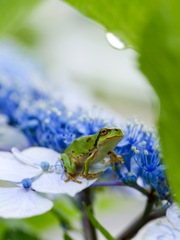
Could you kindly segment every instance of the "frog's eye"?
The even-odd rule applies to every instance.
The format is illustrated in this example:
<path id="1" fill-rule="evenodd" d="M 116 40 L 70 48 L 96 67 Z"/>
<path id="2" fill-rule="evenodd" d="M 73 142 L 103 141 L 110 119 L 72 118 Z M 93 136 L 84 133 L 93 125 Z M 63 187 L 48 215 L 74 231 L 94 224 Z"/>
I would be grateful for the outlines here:
<path id="1" fill-rule="evenodd" d="M 108 130 L 103 128 L 103 129 L 100 130 L 100 135 L 103 136 L 107 134 L 108 132 Z"/>

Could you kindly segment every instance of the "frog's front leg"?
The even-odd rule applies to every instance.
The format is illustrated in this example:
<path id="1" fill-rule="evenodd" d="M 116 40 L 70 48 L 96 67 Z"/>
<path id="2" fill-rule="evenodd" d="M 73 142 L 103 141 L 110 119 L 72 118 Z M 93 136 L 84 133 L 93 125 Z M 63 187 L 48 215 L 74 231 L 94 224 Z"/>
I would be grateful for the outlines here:
<path id="1" fill-rule="evenodd" d="M 71 180 L 78 183 L 82 183 L 79 181 L 75 179 L 81 174 L 76 173 L 76 166 L 72 158 L 71 158 L 65 153 L 64 152 L 61 156 L 62 161 L 63 161 L 66 172 L 67 179 L 64 181 L 67 182 Z"/>
<path id="2" fill-rule="evenodd" d="M 90 156 L 86 159 L 84 163 L 84 167 L 82 173 L 83 176 L 88 179 L 92 179 L 97 178 L 101 173 L 102 175 L 103 171 L 101 171 L 97 173 L 93 174 L 89 174 L 88 172 L 89 172 L 90 165 L 93 161 L 97 152 L 97 150 L 96 150 L 92 152 Z"/>
<path id="3" fill-rule="evenodd" d="M 115 169 L 115 163 L 118 162 L 122 165 L 124 163 L 124 159 L 120 156 L 115 154 L 115 152 L 111 151 L 109 152 L 108 153 L 109 157 L 110 155 L 112 166 L 112 168 Z"/>

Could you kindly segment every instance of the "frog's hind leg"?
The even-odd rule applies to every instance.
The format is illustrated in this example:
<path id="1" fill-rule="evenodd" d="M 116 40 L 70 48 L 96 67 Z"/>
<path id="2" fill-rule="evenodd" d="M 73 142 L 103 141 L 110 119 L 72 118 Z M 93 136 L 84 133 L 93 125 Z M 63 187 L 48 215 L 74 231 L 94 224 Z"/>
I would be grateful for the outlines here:
<path id="1" fill-rule="evenodd" d="M 94 173 L 90 174 L 92 173 L 89 173 L 86 175 L 81 174 L 83 175 L 81 176 L 87 179 L 91 179 L 89 180 L 94 179 L 95 179 L 99 177 L 100 175 L 104 173 L 104 171 L 99 171 L 101 172 Z"/>
<path id="2" fill-rule="evenodd" d="M 67 172 L 66 173 L 67 179 L 63 181 L 67 182 L 71 181 L 81 184 L 82 182 L 76 179 L 79 175 L 80 177 L 80 174 L 75 174 L 77 175 L 73 176 Z"/>

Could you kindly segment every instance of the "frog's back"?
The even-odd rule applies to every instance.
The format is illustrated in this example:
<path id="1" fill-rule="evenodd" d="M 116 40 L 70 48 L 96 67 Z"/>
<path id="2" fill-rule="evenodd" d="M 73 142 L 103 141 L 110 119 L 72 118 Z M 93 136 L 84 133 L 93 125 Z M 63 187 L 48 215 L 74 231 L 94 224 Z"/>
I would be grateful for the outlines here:
<path id="1" fill-rule="evenodd" d="M 65 150 L 65 152 L 71 154 L 75 156 L 76 155 L 81 155 L 82 153 L 82 155 L 86 154 L 92 150 L 94 149 L 95 145 L 95 144 L 97 137 L 98 134 L 93 134 L 95 135 L 92 135 L 80 137 L 74 140 L 72 144 Z"/>

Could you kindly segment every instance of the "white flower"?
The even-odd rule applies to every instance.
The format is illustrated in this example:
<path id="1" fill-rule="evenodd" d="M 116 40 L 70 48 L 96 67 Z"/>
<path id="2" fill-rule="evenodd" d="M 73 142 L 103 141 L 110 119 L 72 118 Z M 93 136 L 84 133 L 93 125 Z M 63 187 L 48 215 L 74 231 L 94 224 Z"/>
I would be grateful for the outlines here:
<path id="1" fill-rule="evenodd" d="M 176 229 L 180 231 L 180 209 L 178 205 L 174 203 L 167 209 L 166 214 L 166 216 L 168 220 Z"/>
<path id="2" fill-rule="evenodd" d="M 39 192 L 45 193 L 62 194 L 67 194 L 72 196 L 86 188 L 96 181 L 98 179 L 88 180 L 86 178 L 80 177 L 76 179 L 83 183 L 80 184 L 72 181 L 66 182 L 64 181 L 66 178 L 64 167 L 60 159 L 60 154 L 54 150 L 42 147 L 31 147 L 21 152 L 14 148 L 12 149 L 12 153 L 8 153 L 2 152 L 0 154 L 0 179 L 7 180 L 12 182 L 16 182 L 20 181 L 25 178 L 34 178 L 33 183 L 33 189 Z"/>
<path id="3" fill-rule="evenodd" d="M 142 239 L 145 240 L 175 240 L 175 239 L 179 240 L 180 238 L 180 232 L 176 230 L 176 229 L 171 226 L 167 224 L 164 224 L 163 221 L 157 221 L 159 222 L 152 223 L 147 229 Z"/>
<path id="4" fill-rule="evenodd" d="M 31 189 L 31 179 L 23 179 L 21 182 L 20 186 L 13 187 L 9 188 L 0 188 L 0 217 L 7 218 L 24 218 L 31 217 L 37 215 L 42 214 L 48 211 L 53 207 L 53 203 L 49 200 L 43 197 Z"/>
<path id="5" fill-rule="evenodd" d="M 25 164 L 23 164 L 15 158 L 13 154 L 9 152 L 0 152 L 0 179 L 3 180 L 14 182 L 20 182 L 22 179 L 27 178 L 31 178 L 38 175 L 42 173 L 42 170 L 38 168 Z"/>
<path id="6" fill-rule="evenodd" d="M 176 239 L 179 240 L 180 238 L 180 210 L 178 206 L 174 203 L 167 209 L 166 213 L 166 217 L 168 217 L 161 220 L 158 220 L 154 222 L 151 224 L 149 224 L 143 236 L 143 239 L 146 240 L 152 240 L 150 239 L 157 240 L 161 239 L 164 240 L 172 240 Z"/>
<path id="7" fill-rule="evenodd" d="M 31 147 L 21 152 L 15 148 L 12 149 L 12 153 L 8 152 L 0 152 L 0 179 L 13 183 L 16 187 L 8 187 L 10 188 L 2 187 L 0 189 L 0 217 L 7 218 L 25 218 L 37 215 L 44 213 L 49 210 L 53 207 L 53 203 L 49 200 L 41 196 L 38 192 L 47 193 L 60 194 L 66 194 L 73 196 L 77 193 L 81 191 L 85 188 L 91 185 L 96 179 L 92 180 L 88 180 L 82 177 L 78 177 L 77 180 L 81 181 L 81 184 L 71 181 L 65 183 L 66 176 L 64 166 L 60 159 L 60 154 L 53 150 L 47 148 L 39 147 Z"/>

